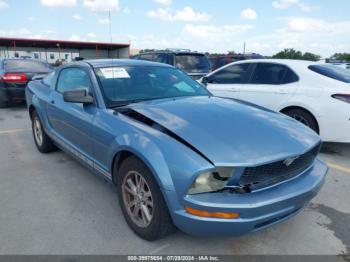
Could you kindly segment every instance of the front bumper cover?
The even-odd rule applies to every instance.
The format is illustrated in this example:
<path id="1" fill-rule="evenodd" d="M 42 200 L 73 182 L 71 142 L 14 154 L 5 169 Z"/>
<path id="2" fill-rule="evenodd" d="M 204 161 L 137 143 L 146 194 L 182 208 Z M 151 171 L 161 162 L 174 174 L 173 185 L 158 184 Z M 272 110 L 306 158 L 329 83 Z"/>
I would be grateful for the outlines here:
<path id="1" fill-rule="evenodd" d="M 296 214 L 306 206 L 313 197 L 317 194 L 324 183 L 328 168 L 324 163 L 317 159 L 313 167 L 308 170 L 302 175 L 294 179 L 271 188 L 255 192 L 243 194 L 222 193 L 214 193 L 186 196 L 181 206 L 178 201 L 174 200 L 176 193 L 172 191 L 165 194 L 172 194 L 170 203 L 171 209 L 177 211 L 171 212 L 174 224 L 181 230 L 192 235 L 205 236 L 216 236 L 220 235 L 237 236 L 262 229 L 286 220 Z M 214 212 L 239 212 L 241 216 L 237 219 L 223 219 L 198 217 L 190 214 L 184 210 L 183 206 L 188 206 L 196 209 Z"/>

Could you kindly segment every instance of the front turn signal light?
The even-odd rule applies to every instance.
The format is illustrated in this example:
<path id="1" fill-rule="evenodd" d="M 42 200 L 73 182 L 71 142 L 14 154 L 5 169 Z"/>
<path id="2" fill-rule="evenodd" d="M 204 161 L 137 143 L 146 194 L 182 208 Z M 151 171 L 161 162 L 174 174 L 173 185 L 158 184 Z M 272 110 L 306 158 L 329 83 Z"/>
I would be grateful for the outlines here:
<path id="1" fill-rule="evenodd" d="M 201 217 L 217 218 L 228 219 L 234 219 L 239 218 L 239 213 L 231 212 L 211 212 L 200 210 L 194 209 L 190 207 L 185 207 L 186 212 L 193 215 Z"/>

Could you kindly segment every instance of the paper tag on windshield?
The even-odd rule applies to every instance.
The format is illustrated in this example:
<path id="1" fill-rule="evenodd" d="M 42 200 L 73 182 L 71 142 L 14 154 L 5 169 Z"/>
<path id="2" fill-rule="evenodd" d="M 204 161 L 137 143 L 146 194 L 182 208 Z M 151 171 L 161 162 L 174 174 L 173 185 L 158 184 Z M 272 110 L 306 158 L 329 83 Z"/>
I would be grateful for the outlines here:
<path id="1" fill-rule="evenodd" d="M 119 67 L 110 67 L 108 68 L 102 68 L 100 69 L 104 77 L 108 79 L 115 78 L 130 78 L 130 76 L 127 71 L 123 68 Z"/>

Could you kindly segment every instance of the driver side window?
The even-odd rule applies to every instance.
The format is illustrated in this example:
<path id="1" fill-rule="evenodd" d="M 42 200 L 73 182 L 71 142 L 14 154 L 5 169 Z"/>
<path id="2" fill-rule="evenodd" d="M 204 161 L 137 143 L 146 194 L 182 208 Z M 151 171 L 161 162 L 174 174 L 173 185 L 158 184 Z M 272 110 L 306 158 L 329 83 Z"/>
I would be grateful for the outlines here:
<path id="1" fill-rule="evenodd" d="M 88 74 L 85 70 L 78 68 L 66 68 L 68 69 L 63 69 L 60 73 L 56 89 L 57 92 L 62 93 L 66 91 L 77 89 L 87 89 L 90 93 L 92 88 L 90 78 Z"/>
<path id="2" fill-rule="evenodd" d="M 247 63 L 242 63 L 244 64 L 237 64 L 228 66 L 222 69 L 211 76 L 209 78 L 209 83 L 218 84 L 240 84 L 244 83 L 245 80 L 249 70 L 249 68 L 251 64 Z"/>

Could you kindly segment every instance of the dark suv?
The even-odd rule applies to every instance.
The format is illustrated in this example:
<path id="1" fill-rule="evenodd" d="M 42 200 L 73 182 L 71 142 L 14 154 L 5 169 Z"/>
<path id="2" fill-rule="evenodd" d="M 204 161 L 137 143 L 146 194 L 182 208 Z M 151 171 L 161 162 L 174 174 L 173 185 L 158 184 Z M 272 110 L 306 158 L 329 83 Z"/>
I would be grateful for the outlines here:
<path id="1" fill-rule="evenodd" d="M 211 55 L 209 58 L 212 66 L 211 69 L 213 71 L 223 66 L 233 62 L 250 59 L 262 59 L 264 58 L 262 55 L 254 53 L 250 53 L 248 54 L 237 54 L 217 55 Z"/>
<path id="2" fill-rule="evenodd" d="M 29 81 L 35 76 L 45 75 L 53 71 L 53 68 L 47 63 L 43 61 L 30 59 L 7 58 L 5 59 L 0 59 L 0 108 L 4 108 L 7 107 L 13 103 L 24 102 L 25 100 L 25 89 Z"/>
<path id="3" fill-rule="evenodd" d="M 161 50 L 157 51 L 147 52 L 131 57 L 134 59 L 144 60 L 158 62 L 167 64 L 172 65 L 184 71 L 194 79 L 196 80 L 206 75 L 210 72 L 210 62 L 206 55 L 200 53 L 194 52 L 187 50 Z"/>

